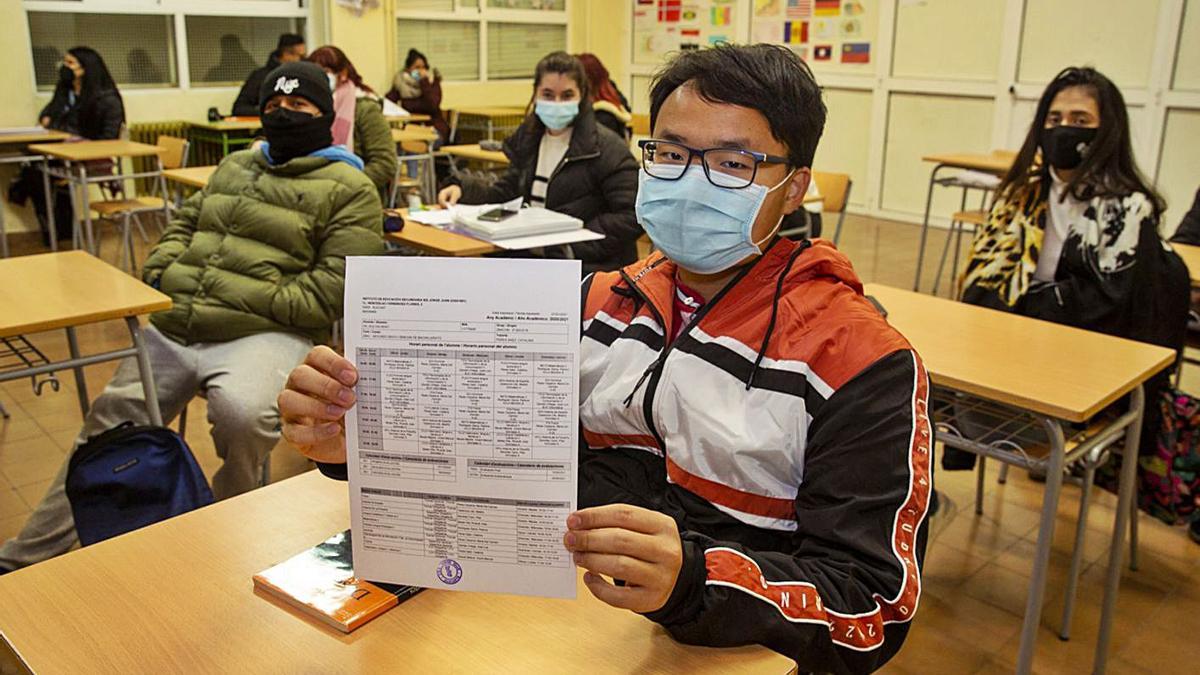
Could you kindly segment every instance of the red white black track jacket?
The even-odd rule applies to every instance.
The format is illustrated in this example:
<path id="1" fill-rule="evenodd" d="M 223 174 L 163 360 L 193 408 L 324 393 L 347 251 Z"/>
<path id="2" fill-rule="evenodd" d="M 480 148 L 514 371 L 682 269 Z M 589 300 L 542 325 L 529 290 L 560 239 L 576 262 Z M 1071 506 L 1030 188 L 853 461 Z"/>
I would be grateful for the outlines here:
<path id="1" fill-rule="evenodd" d="M 932 494 L 931 455 L 933 436 L 927 413 L 928 379 L 918 355 L 862 295 L 862 286 L 846 258 L 824 241 L 812 245 L 780 240 L 715 298 L 709 299 L 678 339 L 670 344 L 675 265 L 657 254 L 616 273 L 599 273 L 585 279 L 581 371 L 581 436 L 580 507 L 623 502 L 662 511 L 677 519 L 684 547 L 684 564 L 672 596 L 662 609 L 649 615 L 682 642 L 714 646 L 760 643 L 795 659 L 801 671 L 868 672 L 884 664 L 900 647 L 919 602 L 927 504 Z"/>

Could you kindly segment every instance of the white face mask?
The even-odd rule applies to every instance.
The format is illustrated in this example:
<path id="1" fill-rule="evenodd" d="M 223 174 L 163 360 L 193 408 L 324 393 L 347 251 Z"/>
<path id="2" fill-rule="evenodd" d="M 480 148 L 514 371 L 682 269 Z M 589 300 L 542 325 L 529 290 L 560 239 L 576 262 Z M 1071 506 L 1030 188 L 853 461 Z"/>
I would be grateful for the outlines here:
<path id="1" fill-rule="evenodd" d="M 329 81 L 330 90 L 333 91 L 337 89 L 338 85 L 338 76 L 332 73 L 327 73 L 328 83 Z"/>

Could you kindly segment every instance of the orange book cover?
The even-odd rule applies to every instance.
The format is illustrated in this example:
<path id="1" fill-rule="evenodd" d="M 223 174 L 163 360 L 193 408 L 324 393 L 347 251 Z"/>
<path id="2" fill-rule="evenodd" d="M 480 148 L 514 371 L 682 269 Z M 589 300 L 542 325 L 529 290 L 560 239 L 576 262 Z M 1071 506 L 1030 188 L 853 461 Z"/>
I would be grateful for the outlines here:
<path id="1" fill-rule="evenodd" d="M 312 548 L 253 576 L 255 587 L 280 599 L 345 633 L 351 632 L 420 591 L 417 587 L 368 582 L 356 578 L 353 573 L 350 530 L 346 530 Z"/>

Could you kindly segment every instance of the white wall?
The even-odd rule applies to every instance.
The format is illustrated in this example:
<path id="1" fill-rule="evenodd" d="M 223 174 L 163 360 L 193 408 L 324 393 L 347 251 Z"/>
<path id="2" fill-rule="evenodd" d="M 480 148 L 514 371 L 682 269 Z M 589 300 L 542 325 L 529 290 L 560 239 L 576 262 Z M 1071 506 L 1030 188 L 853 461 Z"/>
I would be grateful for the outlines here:
<path id="1" fill-rule="evenodd" d="M 1190 203 L 1200 177 L 1200 0 L 861 0 L 874 25 L 864 27 L 864 38 L 874 37 L 870 67 L 809 62 L 824 91 L 830 117 L 816 157 L 816 169 L 848 172 L 855 182 L 850 208 L 859 212 L 919 222 L 932 165 L 921 160 L 923 154 L 1018 149 L 1028 129 L 1037 100 L 1047 81 L 1066 65 L 1093 65 L 1121 87 L 1128 105 L 1135 156 L 1142 170 L 1169 199 L 1163 230 L 1171 232 Z M 630 67 L 629 94 L 635 108 L 643 113 L 648 105 L 645 90 L 655 66 L 634 66 Z M 934 221 L 942 220 L 959 206 L 958 195 L 945 190 L 933 200 Z M 753 0 L 741 0 L 740 11 L 751 12 Z M 629 14 L 636 0 L 625 0 Z M 740 39 L 749 41 L 753 28 Z"/>

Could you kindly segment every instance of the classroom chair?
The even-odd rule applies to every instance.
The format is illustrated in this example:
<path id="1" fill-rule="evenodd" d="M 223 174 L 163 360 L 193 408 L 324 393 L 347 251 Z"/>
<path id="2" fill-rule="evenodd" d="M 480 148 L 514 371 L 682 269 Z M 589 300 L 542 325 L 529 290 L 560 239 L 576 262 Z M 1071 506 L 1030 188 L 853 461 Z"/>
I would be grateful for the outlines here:
<path id="1" fill-rule="evenodd" d="M 829 213 L 837 213 L 838 217 L 832 242 L 837 246 L 844 221 L 845 211 L 852 185 L 852 181 L 849 174 L 812 171 L 812 179 L 815 183 L 822 199 L 822 215 Z M 788 237 L 802 236 L 807 237 L 812 233 L 807 217 L 805 226 L 781 231 L 780 235 Z"/>
<path id="2" fill-rule="evenodd" d="M 946 239 L 940 258 L 932 289 L 932 294 L 937 295 L 949 248 L 953 240 L 953 253 L 950 277 L 953 297 L 958 298 L 960 292 L 958 274 L 958 269 L 962 238 L 966 224 L 971 224 L 974 228 L 981 227 L 986 224 L 989 214 L 986 208 L 955 212 L 951 218 L 951 227 Z"/>
<path id="3" fill-rule="evenodd" d="M 132 227 L 135 223 L 144 242 L 149 241 L 140 219 L 140 215 L 161 211 L 165 222 L 172 208 L 172 202 L 166 191 L 165 179 L 159 176 L 151 195 L 119 199 L 110 199 L 92 203 L 90 207 L 102 221 L 116 222 L 120 217 L 120 233 L 122 250 L 120 266 L 128 269 L 131 274 L 137 274 L 132 241 Z M 167 150 L 161 156 L 162 168 L 167 169 L 176 169 L 186 166 L 189 142 L 181 138 L 164 135 L 159 135 L 155 144 Z"/>
<path id="4" fill-rule="evenodd" d="M 436 202 L 436 174 L 434 154 L 430 143 L 425 141 L 404 141 L 399 144 L 399 159 L 388 201 L 389 208 L 395 208 L 401 191 L 415 190 L 419 192 L 423 203 L 431 204 Z"/>

